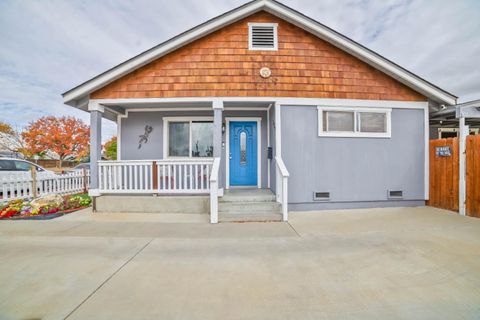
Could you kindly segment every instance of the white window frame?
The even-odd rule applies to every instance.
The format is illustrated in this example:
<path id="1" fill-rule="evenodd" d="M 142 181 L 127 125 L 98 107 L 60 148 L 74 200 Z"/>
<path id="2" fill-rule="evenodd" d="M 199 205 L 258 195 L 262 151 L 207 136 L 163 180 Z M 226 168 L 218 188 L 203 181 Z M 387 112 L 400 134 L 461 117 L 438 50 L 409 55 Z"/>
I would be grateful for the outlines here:
<path id="1" fill-rule="evenodd" d="M 278 23 L 248 23 L 249 36 L 249 50 L 260 51 L 278 51 Z M 256 26 L 265 27 L 273 27 L 274 37 L 274 47 L 272 48 L 258 47 L 253 47 L 253 37 L 252 28 Z"/>
<path id="2" fill-rule="evenodd" d="M 192 122 L 203 121 L 209 121 L 213 122 L 214 121 L 213 117 L 163 117 L 163 158 L 166 159 L 213 159 L 213 157 L 192 157 L 192 129 L 191 131 Z M 169 156 L 169 122 L 189 122 L 189 157 L 181 156 Z"/>
<path id="3" fill-rule="evenodd" d="M 323 137 L 342 137 L 385 138 L 391 138 L 391 108 L 374 108 L 366 107 L 362 108 L 356 107 L 345 107 L 323 106 L 317 106 L 318 114 L 318 136 Z M 347 131 L 343 132 L 339 131 L 325 131 L 323 127 L 323 115 L 324 111 L 341 112 L 354 112 L 354 131 Z M 359 113 L 363 112 L 374 113 L 381 113 L 386 115 L 386 132 L 359 132 L 360 125 L 360 121 Z"/>

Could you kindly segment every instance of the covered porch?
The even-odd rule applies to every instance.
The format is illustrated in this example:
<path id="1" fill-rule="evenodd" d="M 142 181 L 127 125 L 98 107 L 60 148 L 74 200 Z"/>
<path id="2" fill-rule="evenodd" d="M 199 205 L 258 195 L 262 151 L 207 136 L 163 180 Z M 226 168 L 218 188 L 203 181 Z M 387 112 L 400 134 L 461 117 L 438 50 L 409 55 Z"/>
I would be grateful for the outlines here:
<path id="1" fill-rule="evenodd" d="M 280 204 L 282 220 L 288 221 L 288 173 L 281 158 L 280 115 L 280 104 L 266 99 L 261 101 L 208 99 L 186 99 L 115 99 L 89 100 L 88 109 L 91 115 L 91 172 L 92 178 L 90 194 L 95 197 L 106 195 L 143 195 L 182 196 L 201 195 L 210 197 L 209 206 L 210 220 L 213 224 L 218 222 L 219 197 L 223 197 L 226 190 L 246 189 L 263 191 L 270 190 L 274 193 L 274 201 Z M 101 161 L 101 121 L 102 117 L 116 121 L 118 130 L 118 161 Z"/>

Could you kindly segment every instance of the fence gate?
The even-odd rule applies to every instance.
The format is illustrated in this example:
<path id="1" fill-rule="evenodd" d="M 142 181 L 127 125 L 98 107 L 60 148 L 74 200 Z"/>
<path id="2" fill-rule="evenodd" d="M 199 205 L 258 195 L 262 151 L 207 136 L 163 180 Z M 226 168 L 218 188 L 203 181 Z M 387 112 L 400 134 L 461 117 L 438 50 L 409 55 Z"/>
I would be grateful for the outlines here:
<path id="1" fill-rule="evenodd" d="M 458 156 L 459 146 L 459 142 L 458 138 L 451 138 L 447 139 L 430 140 L 430 144 L 429 154 L 430 160 L 430 188 L 428 205 L 454 211 L 458 211 L 459 187 L 459 160 Z"/>
<path id="2" fill-rule="evenodd" d="M 466 209 L 467 215 L 480 218 L 480 135 L 471 135 L 467 136 L 466 151 Z"/>
<path id="3" fill-rule="evenodd" d="M 430 164 L 430 197 L 427 205 L 454 211 L 459 211 L 459 138 L 450 138 L 444 139 L 431 140 L 429 152 Z M 480 217 L 480 135 L 467 137 L 466 154 L 466 207 L 467 215 L 476 217 Z"/>

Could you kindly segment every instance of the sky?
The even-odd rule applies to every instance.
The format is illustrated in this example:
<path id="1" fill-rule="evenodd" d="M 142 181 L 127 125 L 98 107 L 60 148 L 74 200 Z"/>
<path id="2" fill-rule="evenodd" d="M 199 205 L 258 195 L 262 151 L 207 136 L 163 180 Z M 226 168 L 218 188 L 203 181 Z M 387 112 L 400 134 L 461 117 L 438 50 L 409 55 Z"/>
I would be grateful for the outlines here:
<path id="1" fill-rule="evenodd" d="M 73 115 L 89 123 L 88 113 L 63 105 L 61 94 L 75 86 L 153 46 L 205 21 L 246 2 L 246 0 L 0 0 L 0 119 L 20 129 L 39 117 L 47 115 Z M 285 4 L 338 31 L 446 90 L 460 97 L 460 102 L 480 98 L 480 0 L 280 0 Z M 116 126 L 112 121 L 104 120 L 103 141 L 116 134 Z"/>

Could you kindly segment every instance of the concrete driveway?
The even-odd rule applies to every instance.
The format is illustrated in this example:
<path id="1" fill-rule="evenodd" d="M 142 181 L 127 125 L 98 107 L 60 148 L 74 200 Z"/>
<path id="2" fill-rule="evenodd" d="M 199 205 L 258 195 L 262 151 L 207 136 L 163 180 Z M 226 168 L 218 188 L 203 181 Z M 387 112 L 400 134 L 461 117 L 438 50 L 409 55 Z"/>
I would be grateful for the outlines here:
<path id="1" fill-rule="evenodd" d="M 198 215 L 106 214 L 98 215 L 82 212 L 51 221 L 0 222 L 0 319 L 294 319 L 480 319 L 480 220 L 456 215 L 443 210 L 422 207 L 408 208 L 376 209 L 291 213 L 290 223 L 253 223 L 208 225 L 208 217 Z"/>

